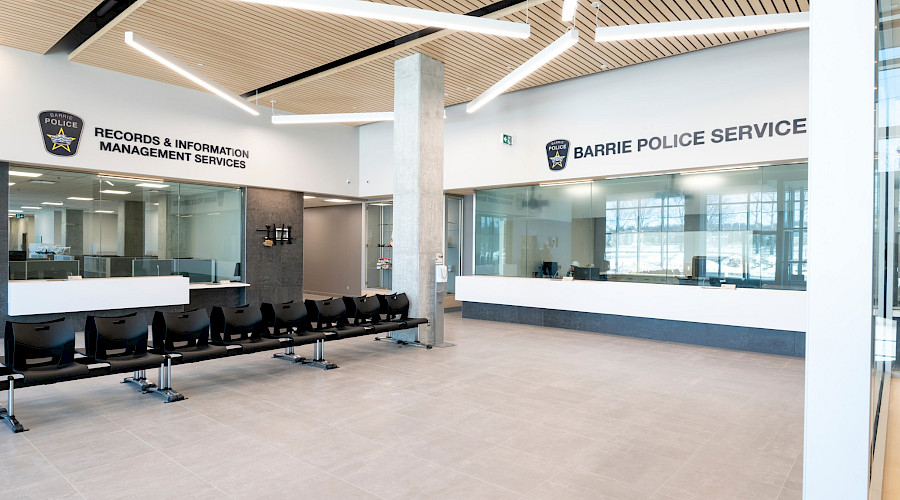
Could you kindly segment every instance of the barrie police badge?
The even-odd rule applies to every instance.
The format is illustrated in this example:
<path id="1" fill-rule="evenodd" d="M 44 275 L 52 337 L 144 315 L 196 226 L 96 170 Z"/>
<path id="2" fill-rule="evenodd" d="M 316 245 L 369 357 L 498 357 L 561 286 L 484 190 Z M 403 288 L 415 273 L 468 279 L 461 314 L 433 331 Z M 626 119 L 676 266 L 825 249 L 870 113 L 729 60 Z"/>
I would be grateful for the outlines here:
<path id="1" fill-rule="evenodd" d="M 566 166 L 570 142 L 568 140 L 560 139 L 547 143 L 546 148 L 547 158 L 550 170 L 555 171 L 564 169 Z"/>
<path id="2" fill-rule="evenodd" d="M 48 153 L 58 156 L 73 156 L 77 153 L 84 124 L 80 117 L 64 111 L 44 111 L 39 114 L 40 129 L 45 147 Z"/>

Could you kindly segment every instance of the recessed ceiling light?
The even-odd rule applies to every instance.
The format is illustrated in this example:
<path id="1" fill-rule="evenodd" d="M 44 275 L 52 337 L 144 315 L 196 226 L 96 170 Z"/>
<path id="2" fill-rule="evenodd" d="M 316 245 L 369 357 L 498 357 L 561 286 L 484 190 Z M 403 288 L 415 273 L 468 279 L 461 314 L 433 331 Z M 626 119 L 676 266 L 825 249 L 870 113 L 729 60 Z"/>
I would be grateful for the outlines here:
<path id="1" fill-rule="evenodd" d="M 10 213 L 22 213 L 22 210 L 15 210 L 11 209 L 7 211 Z"/>
<path id="2" fill-rule="evenodd" d="M 606 64 L 601 64 L 600 67 L 602 69 L 604 69 L 608 67 Z"/>
<path id="3" fill-rule="evenodd" d="M 339 199 L 333 198 L 331 199 L 325 199 L 323 200 L 327 202 L 340 203 L 351 203 L 352 201 L 353 200 Z"/>
<path id="4" fill-rule="evenodd" d="M 152 205 L 157 206 L 159 206 L 159 204 L 157 201 L 156 203 L 152 203 Z"/>
<path id="5" fill-rule="evenodd" d="M 304 199 L 316 199 L 316 197 L 314 196 L 308 195 L 304 195 Z"/>
<path id="6" fill-rule="evenodd" d="M 221 213 L 217 212 L 213 213 L 209 213 L 206 215 L 211 216 L 221 215 Z"/>
<path id="7" fill-rule="evenodd" d="M 9 173 L 10 176 L 15 176 L 35 178 L 44 175 L 40 173 L 27 172 L 10 170 Z"/>
<path id="8" fill-rule="evenodd" d="M 25 209 L 39 210 L 43 208 L 42 207 L 36 206 L 23 206 L 20 208 Z"/>
<path id="9" fill-rule="evenodd" d="M 130 191 L 110 190 L 100 190 L 100 193 L 111 194 L 124 195 L 131 194 L 131 192 Z"/>
<path id="10" fill-rule="evenodd" d="M 95 200 L 93 198 L 83 197 L 69 197 L 66 199 L 70 200 L 83 201 L 91 201 Z"/>
<path id="11" fill-rule="evenodd" d="M 15 182 L 9 182 L 9 186 L 12 186 L 16 184 Z"/>
<path id="12" fill-rule="evenodd" d="M 56 184 L 56 181 L 42 180 L 30 180 L 29 182 L 31 183 L 49 185 Z"/>
<path id="13" fill-rule="evenodd" d="M 115 186 L 115 184 L 108 180 L 103 181 L 110 186 Z"/>
<path id="14" fill-rule="evenodd" d="M 94 213 L 105 214 L 112 214 L 116 212 L 109 210 L 108 210 L 95 210 Z"/>
<path id="15" fill-rule="evenodd" d="M 44 205 L 59 206 L 61 206 L 65 204 L 62 202 L 43 202 L 40 204 Z"/>
<path id="16" fill-rule="evenodd" d="M 141 187 L 150 188 L 161 189 L 169 187 L 169 185 L 168 184 L 146 183 L 140 183 L 135 185 L 137 186 L 135 187 Z"/>

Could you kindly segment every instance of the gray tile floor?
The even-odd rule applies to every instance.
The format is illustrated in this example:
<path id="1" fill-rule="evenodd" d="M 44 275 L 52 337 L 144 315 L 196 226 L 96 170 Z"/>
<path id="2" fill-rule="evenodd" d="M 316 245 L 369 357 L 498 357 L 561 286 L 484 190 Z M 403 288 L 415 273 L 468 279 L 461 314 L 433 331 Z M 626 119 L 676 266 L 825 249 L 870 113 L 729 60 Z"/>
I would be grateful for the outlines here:
<path id="1" fill-rule="evenodd" d="M 446 338 L 458 346 L 446 349 L 401 348 L 364 338 L 328 343 L 325 356 L 342 367 L 328 372 L 272 359 L 266 353 L 174 367 L 174 387 L 190 398 L 172 405 L 139 393 L 113 376 L 17 391 L 17 415 L 31 431 L 16 436 L 0 428 L 0 498 L 277 498 L 443 498 L 800 499 L 803 396 L 803 360 L 530 326 L 467 320 L 448 314 Z"/>

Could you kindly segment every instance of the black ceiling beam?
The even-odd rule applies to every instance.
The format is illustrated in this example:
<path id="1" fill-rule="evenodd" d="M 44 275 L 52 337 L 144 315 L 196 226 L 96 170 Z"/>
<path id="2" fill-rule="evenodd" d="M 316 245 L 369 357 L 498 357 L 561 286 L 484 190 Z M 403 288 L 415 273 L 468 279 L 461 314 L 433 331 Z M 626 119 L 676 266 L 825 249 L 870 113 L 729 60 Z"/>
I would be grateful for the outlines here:
<path id="1" fill-rule="evenodd" d="M 267 92 L 326 71 L 387 50 L 443 30 L 440 28 L 426 28 L 421 30 L 375 46 L 336 60 L 275 82 L 243 94 L 242 97 L 248 98 L 258 93 Z M 464 14 L 475 17 L 482 17 L 523 2 L 526 0 L 502 0 Z"/>
<path id="2" fill-rule="evenodd" d="M 131 4 L 132 0 L 106 0 L 101 3 L 78 23 L 51 48 L 48 53 L 64 52 L 69 53 L 84 43 L 91 37 L 98 32 L 105 26 L 125 11 Z"/>

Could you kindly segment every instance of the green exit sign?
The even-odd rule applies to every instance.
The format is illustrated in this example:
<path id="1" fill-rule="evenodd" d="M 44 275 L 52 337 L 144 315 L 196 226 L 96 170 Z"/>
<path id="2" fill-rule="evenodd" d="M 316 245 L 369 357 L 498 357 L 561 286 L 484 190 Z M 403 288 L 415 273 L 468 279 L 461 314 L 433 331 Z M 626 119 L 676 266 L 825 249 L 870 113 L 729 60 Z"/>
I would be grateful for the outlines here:
<path id="1" fill-rule="evenodd" d="M 513 146 L 513 139 L 511 135 L 504 134 L 503 137 L 503 144 L 511 146 L 512 144 Z"/>

